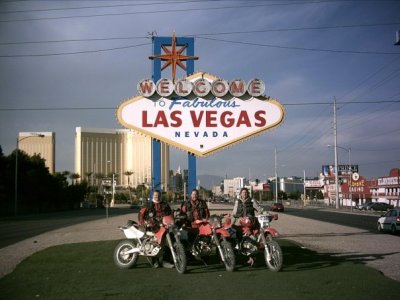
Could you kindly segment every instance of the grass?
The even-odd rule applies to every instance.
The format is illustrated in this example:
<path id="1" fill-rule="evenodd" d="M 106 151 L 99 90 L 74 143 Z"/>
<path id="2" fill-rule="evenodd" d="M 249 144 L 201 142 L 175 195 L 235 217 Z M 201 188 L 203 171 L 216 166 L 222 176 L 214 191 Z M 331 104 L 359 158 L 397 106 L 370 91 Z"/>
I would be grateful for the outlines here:
<path id="1" fill-rule="evenodd" d="M 138 264 L 135 268 L 127 270 L 118 269 L 114 264 L 112 254 L 117 241 L 109 241 L 62 245 L 49 248 L 33 255 L 19 264 L 14 272 L 0 279 L 0 300 L 17 299 L 286 299 L 397 299 L 400 292 L 400 283 L 384 276 L 379 272 L 366 266 L 359 260 L 344 259 L 321 254 L 302 248 L 287 240 L 279 240 L 284 254 L 284 265 L 281 272 L 273 273 L 266 269 L 261 256 L 257 261 L 257 265 L 251 268 L 239 260 L 236 272 L 227 272 L 215 258 L 207 267 L 197 261 L 191 263 L 186 274 L 180 275 L 173 269 L 152 269 L 145 258 L 140 258 Z"/>

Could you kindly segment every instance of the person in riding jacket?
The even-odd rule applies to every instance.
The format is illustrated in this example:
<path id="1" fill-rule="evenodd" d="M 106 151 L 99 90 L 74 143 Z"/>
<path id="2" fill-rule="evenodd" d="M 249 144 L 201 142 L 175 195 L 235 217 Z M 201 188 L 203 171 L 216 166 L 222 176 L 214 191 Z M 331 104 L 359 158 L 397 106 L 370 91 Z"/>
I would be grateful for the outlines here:
<path id="1" fill-rule="evenodd" d="M 162 201 L 161 196 L 161 192 L 158 190 L 154 190 L 152 200 L 143 205 L 139 212 L 138 217 L 139 224 L 143 225 L 147 224 L 154 225 L 162 221 L 162 217 L 172 214 L 172 210 L 168 203 Z"/>
<path id="2" fill-rule="evenodd" d="M 242 217 L 249 217 L 252 219 L 253 225 L 252 227 L 255 229 L 259 228 L 260 224 L 255 216 L 256 212 L 261 213 L 263 210 L 256 200 L 250 198 L 249 191 L 247 188 L 241 188 L 240 195 L 239 199 L 236 199 L 232 213 L 235 221 Z M 239 244 L 243 237 L 243 228 L 236 225 L 231 226 L 235 229 L 237 242 Z M 255 257 L 250 256 L 248 262 L 252 267 L 255 261 Z"/>
<path id="3" fill-rule="evenodd" d="M 257 212 L 261 213 L 263 209 L 262 208 L 258 203 L 257 201 L 251 198 L 250 199 L 249 190 L 246 188 L 242 188 L 240 191 L 240 198 L 235 200 L 234 207 L 232 212 L 232 216 L 236 219 L 242 217 L 249 216 L 254 218 L 255 216 L 255 212 Z"/>
<path id="4" fill-rule="evenodd" d="M 168 203 L 162 201 L 161 193 L 158 189 L 153 192 L 152 200 L 143 205 L 138 214 L 138 218 L 139 224 L 144 225 L 150 225 L 153 231 L 157 231 L 159 224 L 162 222 L 162 218 L 172 214 L 172 210 Z M 152 257 L 152 263 L 154 268 L 157 268 L 161 266 L 165 268 L 172 268 L 175 266 L 167 260 L 171 261 L 171 255 L 168 249 L 165 249 L 168 251 L 164 251 L 162 256 L 158 257 Z"/>
<path id="5" fill-rule="evenodd" d="M 181 206 L 180 215 L 186 217 L 184 223 L 187 228 L 188 235 L 188 239 L 189 243 L 193 243 L 199 231 L 197 227 L 193 222 L 197 220 L 208 219 L 210 215 L 209 209 L 205 200 L 199 198 L 199 193 L 197 189 L 193 189 L 191 193 L 190 201 L 183 202 Z"/>
<path id="6" fill-rule="evenodd" d="M 192 226 L 192 222 L 196 220 L 204 219 L 208 219 L 210 215 L 210 213 L 207 204 L 205 200 L 199 198 L 199 193 L 197 189 L 193 189 L 191 193 L 191 195 L 190 200 L 182 203 L 181 208 L 180 214 L 186 216 L 186 225 L 190 227 Z"/>

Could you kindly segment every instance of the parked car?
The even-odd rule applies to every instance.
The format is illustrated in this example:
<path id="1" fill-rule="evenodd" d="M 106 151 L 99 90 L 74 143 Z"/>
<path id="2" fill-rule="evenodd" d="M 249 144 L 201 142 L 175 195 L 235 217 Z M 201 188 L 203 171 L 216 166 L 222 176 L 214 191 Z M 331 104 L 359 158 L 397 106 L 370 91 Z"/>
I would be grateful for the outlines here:
<path id="1" fill-rule="evenodd" d="M 383 202 L 373 202 L 369 207 L 368 205 L 367 210 L 382 211 L 387 211 L 394 208 L 394 206 Z"/>
<path id="2" fill-rule="evenodd" d="M 142 207 L 140 205 L 136 204 L 131 204 L 130 209 L 138 210 Z"/>
<path id="3" fill-rule="evenodd" d="M 395 208 L 390 210 L 379 218 L 377 222 L 377 228 L 379 232 L 385 231 L 389 231 L 394 234 L 395 233 L 400 231 L 400 208 Z"/>
<path id="4" fill-rule="evenodd" d="M 285 212 L 284 211 L 284 207 L 282 203 L 274 203 L 271 207 L 271 211 Z"/>
<path id="5" fill-rule="evenodd" d="M 357 208 L 360 210 L 365 210 L 369 209 L 368 207 L 374 203 L 372 202 L 366 202 L 368 203 L 364 203 L 360 205 L 357 205 Z"/>

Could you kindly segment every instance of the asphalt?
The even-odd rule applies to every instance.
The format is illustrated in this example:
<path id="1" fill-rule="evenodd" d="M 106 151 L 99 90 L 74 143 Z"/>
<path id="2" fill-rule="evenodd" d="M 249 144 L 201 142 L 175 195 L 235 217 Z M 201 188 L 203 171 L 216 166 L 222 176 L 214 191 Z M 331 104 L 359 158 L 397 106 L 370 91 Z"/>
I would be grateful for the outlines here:
<path id="1" fill-rule="evenodd" d="M 400 282 L 400 237 L 388 234 L 372 233 L 365 230 L 318 221 L 296 216 L 280 213 L 278 220 L 272 222 L 272 226 L 278 230 L 282 238 L 288 239 L 297 243 L 302 247 L 317 251 L 317 252 L 340 256 L 346 259 L 364 263 L 369 266 L 378 270 L 388 277 Z M 126 224 L 127 218 L 136 220 L 136 214 L 109 217 L 77 224 L 53 230 L 34 236 L 0 249 L 0 278 L 12 272 L 19 263 L 34 253 L 53 246 L 65 244 L 110 240 L 120 240 L 124 237 L 118 226 Z M 220 213 L 230 208 L 225 205 L 211 204 L 210 210 Z"/>

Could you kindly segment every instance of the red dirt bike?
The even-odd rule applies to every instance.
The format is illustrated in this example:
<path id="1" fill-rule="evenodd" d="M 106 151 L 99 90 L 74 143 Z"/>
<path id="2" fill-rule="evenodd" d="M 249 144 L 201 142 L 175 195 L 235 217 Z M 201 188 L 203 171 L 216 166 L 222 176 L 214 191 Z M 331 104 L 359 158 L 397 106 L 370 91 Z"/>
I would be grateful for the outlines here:
<path id="1" fill-rule="evenodd" d="M 272 238 L 279 237 L 278 231 L 270 226 L 271 220 L 278 220 L 278 214 L 270 215 L 261 214 L 255 217 L 248 216 L 239 218 L 239 226 L 234 226 L 237 230 L 241 230 L 241 234 L 231 235 L 231 239 L 236 239 L 237 236 L 241 236 L 241 239 L 237 241 L 235 248 L 242 255 L 249 257 L 249 263 L 253 265 L 255 256 L 260 252 L 263 252 L 266 265 L 272 272 L 277 272 L 282 268 L 283 258 L 282 250 L 278 243 Z M 232 226 L 230 217 L 228 216 L 225 221 L 225 228 Z"/>
<path id="2" fill-rule="evenodd" d="M 157 260 L 163 257 L 163 256 L 167 246 L 170 251 L 176 271 L 181 274 L 185 273 L 187 265 L 185 250 L 180 240 L 180 232 L 174 222 L 174 218 L 171 214 L 170 216 L 164 216 L 160 223 L 150 227 L 146 226 L 147 227 L 140 226 L 136 221 L 128 221 L 127 226 L 120 226 L 119 229 L 124 232 L 127 239 L 119 242 L 114 251 L 114 262 L 119 268 L 126 269 L 133 268 L 136 264 L 139 256 L 144 256 L 148 258 L 150 264 L 153 265 L 152 258 Z"/>
<path id="3" fill-rule="evenodd" d="M 192 227 L 199 229 L 198 235 L 195 238 L 193 243 L 190 247 L 190 252 L 196 259 L 200 259 L 204 261 L 204 258 L 208 257 L 215 252 L 218 253 L 227 271 L 234 271 L 236 262 L 234 251 L 231 244 L 227 239 L 230 237 L 230 232 L 222 227 L 222 216 L 212 215 L 207 219 L 197 220 L 192 223 Z"/>

